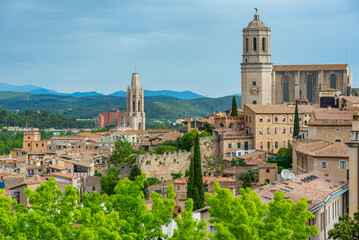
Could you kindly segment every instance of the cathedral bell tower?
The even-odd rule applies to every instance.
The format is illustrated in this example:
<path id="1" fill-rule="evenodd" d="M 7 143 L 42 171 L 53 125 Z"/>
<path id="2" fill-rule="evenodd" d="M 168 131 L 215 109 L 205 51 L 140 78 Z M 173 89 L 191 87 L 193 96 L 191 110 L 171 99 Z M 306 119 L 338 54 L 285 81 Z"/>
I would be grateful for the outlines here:
<path id="1" fill-rule="evenodd" d="M 243 59 L 241 65 L 241 83 L 242 107 L 246 104 L 272 104 L 272 74 L 273 64 L 271 63 L 270 42 L 270 28 L 265 25 L 259 18 L 259 14 L 256 12 L 254 16 L 254 20 L 249 23 L 247 27 L 243 29 Z"/>
<path id="2" fill-rule="evenodd" d="M 133 129 L 134 130 L 145 130 L 145 123 L 144 100 L 144 91 L 142 86 L 142 89 L 140 85 L 138 73 L 133 73 L 132 76 L 131 87 L 132 88 L 128 87 L 127 92 L 127 111 L 126 116 L 127 126 Z"/>

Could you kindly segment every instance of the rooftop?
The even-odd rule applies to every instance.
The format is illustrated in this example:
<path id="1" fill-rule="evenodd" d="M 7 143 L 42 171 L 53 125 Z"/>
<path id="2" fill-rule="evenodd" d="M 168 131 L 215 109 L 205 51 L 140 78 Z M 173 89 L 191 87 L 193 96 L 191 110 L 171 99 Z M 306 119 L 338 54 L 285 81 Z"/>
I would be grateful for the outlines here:
<path id="1" fill-rule="evenodd" d="M 340 179 L 330 175 L 326 175 L 326 174 L 320 171 L 313 171 L 308 173 L 297 175 L 294 180 L 286 180 L 286 183 L 284 183 L 273 185 L 270 184 L 259 188 L 255 190 L 257 192 L 263 203 L 268 203 L 273 200 L 274 192 L 281 191 L 285 193 L 285 197 L 288 198 L 293 199 L 294 203 L 306 196 L 308 203 L 307 209 L 309 210 L 323 202 L 329 195 L 335 192 L 348 185 L 346 179 Z"/>
<path id="2" fill-rule="evenodd" d="M 258 113 L 270 113 L 279 114 L 294 114 L 294 108 L 290 108 L 289 106 L 285 105 L 272 105 L 266 104 L 268 105 L 262 104 L 247 104 L 244 106 L 252 110 L 253 112 Z"/>
<path id="3" fill-rule="evenodd" d="M 328 70 L 345 70 L 349 69 L 348 64 L 326 64 L 324 65 L 274 65 L 273 67 L 273 71 L 309 71 Z"/>
<path id="4" fill-rule="evenodd" d="M 345 143 L 341 142 L 330 143 L 322 141 L 309 141 L 307 142 L 302 143 L 295 149 L 299 152 L 307 155 L 319 157 L 341 157 L 348 158 L 349 156 L 349 149 L 346 145 Z"/>

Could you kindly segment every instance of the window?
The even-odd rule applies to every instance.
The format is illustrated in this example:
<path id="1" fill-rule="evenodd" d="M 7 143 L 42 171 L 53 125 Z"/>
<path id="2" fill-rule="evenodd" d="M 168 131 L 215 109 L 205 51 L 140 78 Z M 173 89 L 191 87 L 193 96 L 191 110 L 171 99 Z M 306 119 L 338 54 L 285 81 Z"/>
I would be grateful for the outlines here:
<path id="1" fill-rule="evenodd" d="M 259 145 L 260 145 L 260 149 L 263 149 L 263 142 L 260 142 Z"/>
<path id="2" fill-rule="evenodd" d="M 337 139 L 336 137 L 335 142 L 341 142 L 343 140 L 339 139 Z"/>
<path id="3" fill-rule="evenodd" d="M 275 116 L 275 122 L 278 122 L 278 116 Z"/>
<path id="4" fill-rule="evenodd" d="M 278 141 L 275 141 L 275 148 L 278 149 Z"/>
<path id="5" fill-rule="evenodd" d="M 267 128 L 267 134 L 270 134 L 270 128 Z"/>
<path id="6" fill-rule="evenodd" d="M 307 98 L 309 102 L 312 102 L 313 100 L 313 80 L 311 75 L 310 74 L 307 78 Z"/>
<path id="7" fill-rule="evenodd" d="M 276 126 L 275 128 L 275 134 L 279 133 L 278 132 L 278 128 Z"/>
<path id="8" fill-rule="evenodd" d="M 243 150 L 248 150 L 248 142 L 246 142 L 244 143 L 244 147 L 245 149 Z"/>
<path id="9" fill-rule="evenodd" d="M 331 74 L 330 79 L 330 88 L 336 89 L 336 76 L 333 74 Z"/>
<path id="10" fill-rule="evenodd" d="M 270 116 L 267 117 L 267 122 L 270 122 Z"/>
<path id="11" fill-rule="evenodd" d="M 266 181 L 269 185 L 270 181 L 269 179 L 265 179 L 265 183 Z"/>
<path id="12" fill-rule="evenodd" d="M 340 128 L 336 128 L 336 131 L 340 131 Z"/>
<path id="13" fill-rule="evenodd" d="M 229 126 L 229 128 L 235 128 L 234 124 L 232 122 Z"/>
<path id="14" fill-rule="evenodd" d="M 286 132 L 286 130 L 283 126 L 283 130 L 282 133 L 285 134 Z"/>
<path id="15" fill-rule="evenodd" d="M 241 147 L 241 143 L 239 141 L 237 144 L 237 148 L 240 148 Z"/>
<path id="16" fill-rule="evenodd" d="M 346 161 L 340 161 L 340 168 L 342 169 L 346 169 Z"/>
<path id="17" fill-rule="evenodd" d="M 263 122 L 263 117 L 261 116 L 259 116 L 259 122 Z"/>
<path id="18" fill-rule="evenodd" d="M 282 118 L 282 122 L 285 122 L 286 121 L 286 117 L 284 115 Z"/>
<path id="19" fill-rule="evenodd" d="M 228 148 L 231 148 L 232 146 L 230 142 L 228 145 Z"/>
<path id="20" fill-rule="evenodd" d="M 58 165 L 58 160 L 57 161 L 56 159 L 55 164 Z"/>
<path id="21" fill-rule="evenodd" d="M 321 163 L 322 165 L 322 169 L 326 169 L 327 167 L 327 162 L 326 161 L 322 161 Z"/>
<path id="22" fill-rule="evenodd" d="M 28 143 L 28 147 L 30 147 L 30 143 Z"/>
<path id="23" fill-rule="evenodd" d="M 232 157 L 236 157 L 236 153 L 234 152 L 232 152 Z"/>
<path id="24" fill-rule="evenodd" d="M 257 51 L 257 39 L 255 36 L 253 39 L 253 51 Z"/>
<path id="25" fill-rule="evenodd" d="M 226 155 L 226 157 L 231 157 L 231 153 L 229 152 L 227 152 Z"/>
<path id="26" fill-rule="evenodd" d="M 177 190 L 180 190 L 180 186 L 177 186 Z"/>
<path id="27" fill-rule="evenodd" d="M 289 102 L 289 80 L 290 80 L 288 76 L 284 76 L 282 79 L 282 92 L 283 102 Z"/>
<path id="28" fill-rule="evenodd" d="M 248 53 L 248 38 L 246 38 L 246 53 Z"/>
<path id="29" fill-rule="evenodd" d="M 38 147 L 38 143 L 36 143 L 36 147 Z"/>
<path id="30" fill-rule="evenodd" d="M 290 128 L 290 132 L 292 135 L 293 131 L 293 127 Z"/>
<path id="31" fill-rule="evenodd" d="M 262 39 L 262 51 L 265 52 L 266 48 L 266 40 L 264 36 Z"/>
<path id="32" fill-rule="evenodd" d="M 270 169 L 266 169 L 266 173 L 270 173 Z"/>
<path id="33" fill-rule="evenodd" d="M 257 104 L 256 100 L 252 100 L 254 101 L 252 102 L 254 105 Z"/>
<path id="34" fill-rule="evenodd" d="M 256 81 L 253 81 L 252 85 L 255 86 L 256 86 Z"/>
<path id="35" fill-rule="evenodd" d="M 267 143 L 267 149 L 270 149 L 270 145 L 271 145 L 269 140 Z"/>
<path id="36" fill-rule="evenodd" d="M 261 127 L 259 130 L 259 134 L 263 134 L 263 129 Z"/>
<path id="37" fill-rule="evenodd" d="M 283 141 L 283 147 L 286 147 L 286 141 Z"/>
<path id="38" fill-rule="evenodd" d="M 248 122 L 248 116 L 246 116 L 246 122 Z"/>
<path id="39" fill-rule="evenodd" d="M 330 206 L 328 206 L 328 216 L 327 214 L 328 218 L 328 224 L 330 224 Z"/>

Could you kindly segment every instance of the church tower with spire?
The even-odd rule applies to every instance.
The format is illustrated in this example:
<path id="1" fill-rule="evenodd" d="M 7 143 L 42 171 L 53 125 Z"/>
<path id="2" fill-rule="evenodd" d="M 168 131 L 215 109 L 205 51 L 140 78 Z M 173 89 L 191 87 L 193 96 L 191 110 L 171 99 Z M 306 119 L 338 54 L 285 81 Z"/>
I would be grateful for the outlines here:
<path id="1" fill-rule="evenodd" d="M 273 65 L 271 62 L 270 39 L 270 28 L 265 25 L 259 18 L 259 14 L 256 12 L 254 16 L 254 20 L 249 23 L 247 27 L 243 29 L 243 59 L 241 65 L 241 93 L 242 107 L 246 104 L 272 104 L 272 75 Z"/>
<path id="2" fill-rule="evenodd" d="M 144 94 L 143 85 L 142 87 L 140 86 L 139 77 L 138 73 L 133 73 L 132 76 L 131 87 L 132 88 L 128 87 L 127 92 L 127 111 L 126 116 L 127 126 L 133 129 L 134 130 L 145 130 L 145 123 L 144 100 Z"/>

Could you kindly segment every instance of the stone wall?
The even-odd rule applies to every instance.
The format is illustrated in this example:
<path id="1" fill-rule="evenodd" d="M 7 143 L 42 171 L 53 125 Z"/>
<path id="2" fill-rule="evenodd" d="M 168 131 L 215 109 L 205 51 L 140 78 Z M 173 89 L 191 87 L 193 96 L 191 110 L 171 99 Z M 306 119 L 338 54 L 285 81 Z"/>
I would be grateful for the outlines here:
<path id="1" fill-rule="evenodd" d="M 161 154 L 154 154 L 136 155 L 136 162 L 140 167 L 142 173 L 146 173 L 148 177 L 155 177 L 159 179 L 162 177 L 167 180 L 172 179 L 171 173 L 176 173 L 181 172 L 184 177 L 186 169 L 189 169 L 190 162 L 193 150 L 193 147 L 191 152 L 184 152 L 180 151 Z M 205 156 L 218 156 L 220 152 L 218 137 L 214 136 L 207 137 L 200 137 L 200 145 L 202 161 L 203 161 Z M 122 173 L 126 171 L 121 170 Z"/>

